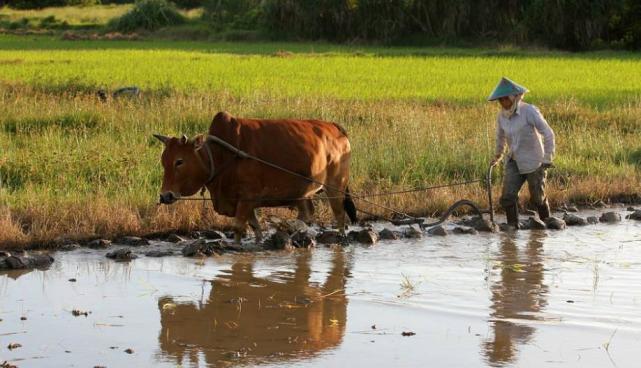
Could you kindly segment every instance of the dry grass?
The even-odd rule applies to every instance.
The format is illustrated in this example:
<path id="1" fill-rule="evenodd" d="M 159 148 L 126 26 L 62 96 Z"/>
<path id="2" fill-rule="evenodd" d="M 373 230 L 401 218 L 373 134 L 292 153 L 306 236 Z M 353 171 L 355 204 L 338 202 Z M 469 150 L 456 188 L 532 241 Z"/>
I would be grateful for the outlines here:
<path id="1" fill-rule="evenodd" d="M 0 210 L 0 243 L 6 246 L 96 237 L 113 237 L 123 234 L 144 234 L 169 230 L 188 231 L 199 228 L 226 227 L 230 220 L 213 214 L 210 203 L 192 202 L 160 207 L 155 204 L 162 174 L 158 161 L 162 147 L 150 135 L 155 132 L 174 135 L 203 133 L 215 112 L 225 109 L 238 116 L 269 117 L 313 117 L 339 122 L 349 130 L 353 152 L 351 188 L 355 193 L 371 193 L 482 178 L 492 152 L 495 105 L 455 106 L 393 101 L 376 102 L 299 98 L 274 98 L 256 95 L 240 99 L 226 94 L 168 95 L 148 95 L 137 101 L 115 101 L 100 103 L 92 94 L 43 92 L 19 86 L 5 86 L 0 92 Z M 641 104 L 601 110 L 566 101 L 542 106 L 558 136 L 557 168 L 550 172 L 549 196 L 554 204 L 576 200 L 586 202 L 639 192 L 639 154 L 638 141 L 641 112 Z M 458 199 L 467 198 L 486 205 L 486 192 L 479 183 L 421 193 L 371 198 L 377 203 L 417 215 L 431 215 L 443 210 Z M 385 216 L 391 214 L 374 206 L 358 201 L 359 208 Z M 329 223 L 331 217 L 327 208 L 319 208 L 318 219 Z M 495 175 L 494 196 L 499 196 L 500 172 Z M 265 211 L 287 216 L 288 210 Z"/>

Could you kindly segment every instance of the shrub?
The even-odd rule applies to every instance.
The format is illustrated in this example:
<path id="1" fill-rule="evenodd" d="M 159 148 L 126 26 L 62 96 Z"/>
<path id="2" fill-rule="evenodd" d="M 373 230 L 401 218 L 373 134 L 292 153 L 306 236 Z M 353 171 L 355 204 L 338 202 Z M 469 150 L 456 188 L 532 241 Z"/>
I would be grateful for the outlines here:
<path id="1" fill-rule="evenodd" d="M 196 8 L 201 7 L 204 5 L 204 0 L 172 0 L 172 1 L 178 8 L 185 9 L 192 9 Z"/>
<path id="2" fill-rule="evenodd" d="M 204 11 L 203 18 L 209 22 L 215 30 L 232 29 L 255 29 L 258 24 L 261 17 L 262 6 L 261 5 L 261 0 L 204 0 Z"/>
<path id="3" fill-rule="evenodd" d="M 136 2 L 134 7 L 127 13 L 122 16 L 111 21 L 110 25 L 119 31 L 124 32 L 129 32 L 140 29 L 150 30 L 152 31 L 165 26 L 181 24 L 185 22 L 185 18 L 179 13 L 173 4 L 165 0 L 142 0 Z"/>

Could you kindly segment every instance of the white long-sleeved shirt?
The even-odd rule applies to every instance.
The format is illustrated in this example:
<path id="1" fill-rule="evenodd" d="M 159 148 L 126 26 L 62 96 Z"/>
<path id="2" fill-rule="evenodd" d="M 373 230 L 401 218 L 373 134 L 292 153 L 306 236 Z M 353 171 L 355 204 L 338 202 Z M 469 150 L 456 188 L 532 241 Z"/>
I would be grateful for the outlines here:
<path id="1" fill-rule="evenodd" d="M 506 143 L 509 149 L 507 157 L 515 160 L 521 174 L 527 174 L 535 171 L 544 163 L 551 163 L 555 152 L 555 136 L 553 131 L 538 109 L 534 106 L 524 102 L 520 102 L 514 114 L 508 119 L 499 112 L 497 119 L 496 142 L 496 155 L 500 155 L 504 154 Z"/>

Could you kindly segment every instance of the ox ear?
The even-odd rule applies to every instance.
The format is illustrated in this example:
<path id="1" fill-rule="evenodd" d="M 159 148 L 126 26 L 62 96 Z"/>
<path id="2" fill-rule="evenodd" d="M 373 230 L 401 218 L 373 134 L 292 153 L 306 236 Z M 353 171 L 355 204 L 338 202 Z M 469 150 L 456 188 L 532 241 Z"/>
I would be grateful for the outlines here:
<path id="1" fill-rule="evenodd" d="M 193 138 L 194 143 L 196 152 L 200 151 L 203 147 L 203 146 L 206 141 L 203 135 L 201 134 L 202 135 L 198 135 Z"/>
<path id="2" fill-rule="evenodd" d="M 159 140 L 164 144 L 166 145 L 169 141 L 170 139 L 169 137 L 157 134 L 153 134 L 153 136 Z"/>

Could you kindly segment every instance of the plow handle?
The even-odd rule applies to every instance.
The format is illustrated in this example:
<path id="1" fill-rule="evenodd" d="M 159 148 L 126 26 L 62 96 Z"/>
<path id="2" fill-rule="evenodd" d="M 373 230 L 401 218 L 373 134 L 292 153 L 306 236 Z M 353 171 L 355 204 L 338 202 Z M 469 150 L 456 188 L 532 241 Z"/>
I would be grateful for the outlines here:
<path id="1" fill-rule="evenodd" d="M 494 211 L 492 193 L 492 172 L 493 168 L 499 163 L 495 163 L 490 165 L 487 171 L 486 180 L 486 185 L 488 200 L 490 219 L 493 224 L 495 223 L 494 218 Z"/>

